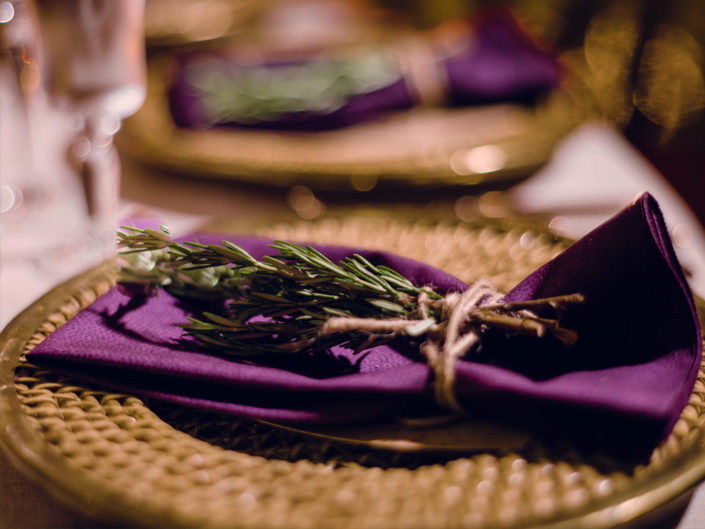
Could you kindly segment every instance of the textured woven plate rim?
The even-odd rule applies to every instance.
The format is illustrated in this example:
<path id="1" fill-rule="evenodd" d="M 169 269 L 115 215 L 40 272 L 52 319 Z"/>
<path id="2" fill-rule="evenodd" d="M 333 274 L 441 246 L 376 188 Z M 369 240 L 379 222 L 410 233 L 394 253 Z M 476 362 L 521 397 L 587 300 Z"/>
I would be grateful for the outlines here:
<path id="1" fill-rule="evenodd" d="M 0 425 L 0 447 L 11 462 L 27 477 L 45 489 L 59 501 L 69 506 L 82 515 L 94 519 L 109 519 L 121 523 L 136 523 L 128 516 L 124 498 L 111 497 L 95 487 L 95 483 L 83 474 L 76 474 L 75 469 L 36 434 L 35 429 L 22 412 L 17 392 L 14 388 L 14 372 L 27 339 L 31 336 L 32 328 L 36 329 L 47 317 L 69 299 L 72 293 L 83 286 L 89 286 L 100 280 L 107 280 L 115 266 L 111 261 L 78 275 L 59 285 L 39 298 L 13 319 L 0 334 L 0 415 L 3 419 Z M 152 523 L 156 523 L 161 518 L 151 513 Z M 142 523 L 149 522 L 150 513 L 146 520 L 141 515 Z"/>
<path id="2" fill-rule="evenodd" d="M 169 516 L 156 507 L 146 511 L 144 505 L 139 506 L 139 519 L 132 517 L 128 499 L 96 489 L 94 481 L 70 465 L 41 438 L 21 409 L 17 393 L 14 388 L 14 371 L 25 344 L 41 323 L 47 321 L 47 316 L 55 312 L 81 288 L 89 287 L 103 280 L 108 281 L 114 270 L 113 262 L 104 264 L 81 274 L 49 291 L 12 320 L 0 334 L 0 415 L 3 419 L 0 429 L 0 445 L 13 463 L 28 477 L 46 489 L 60 501 L 70 506 L 80 513 L 93 518 L 146 526 L 184 525 L 177 520 L 164 519 Z M 705 475 L 704 426 L 700 424 L 694 437 L 682 451 L 648 481 L 640 480 L 635 486 L 593 502 L 576 514 L 549 524 L 533 526 L 551 528 L 587 527 L 602 528 L 632 521 L 680 497 L 694 487 Z M 71 474 L 71 480 L 64 479 Z"/>

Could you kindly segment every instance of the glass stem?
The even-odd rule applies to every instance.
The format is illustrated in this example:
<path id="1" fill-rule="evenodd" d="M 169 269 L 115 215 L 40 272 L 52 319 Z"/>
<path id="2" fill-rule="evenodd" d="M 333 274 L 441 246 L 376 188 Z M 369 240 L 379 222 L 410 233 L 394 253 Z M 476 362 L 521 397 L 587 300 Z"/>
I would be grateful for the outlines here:
<path id="1" fill-rule="evenodd" d="M 72 146 L 72 153 L 77 166 L 77 172 L 80 178 L 86 209 L 93 226 L 94 236 L 102 238 L 107 237 L 114 238 L 114 234 L 117 224 L 117 215 L 120 167 L 118 155 L 113 144 L 113 132 L 105 132 L 103 124 L 108 121 L 104 115 L 86 117 L 85 126 L 81 134 L 77 137 Z"/>

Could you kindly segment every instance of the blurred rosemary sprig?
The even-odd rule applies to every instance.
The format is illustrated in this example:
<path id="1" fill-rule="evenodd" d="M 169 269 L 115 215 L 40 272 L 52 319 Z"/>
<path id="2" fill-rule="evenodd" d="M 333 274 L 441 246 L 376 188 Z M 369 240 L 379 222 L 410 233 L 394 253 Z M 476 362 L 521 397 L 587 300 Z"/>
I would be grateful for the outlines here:
<path id="1" fill-rule="evenodd" d="M 316 115 L 330 114 L 345 105 L 352 97 L 385 87 L 402 78 L 402 73 L 394 54 L 380 52 L 348 57 L 344 59 L 323 59 L 274 65 L 246 65 L 236 66 L 225 61 L 210 57 L 190 63 L 185 70 L 185 81 L 191 92 L 198 95 L 212 124 L 233 122 L 243 124 L 274 122 L 290 114 L 305 113 Z"/>
<path id="2" fill-rule="evenodd" d="M 191 318 L 183 327 L 187 334 L 228 354 L 247 356 L 263 353 L 293 353 L 326 351 L 337 344 L 358 351 L 390 341 L 401 333 L 412 339 L 422 339 L 425 333 L 442 329 L 448 317 L 443 295 L 426 286 L 417 286 L 391 268 L 373 264 L 358 253 L 336 264 L 313 248 L 276 240 L 271 246 L 279 255 L 257 259 L 236 244 L 225 240 L 221 245 L 174 242 L 163 225 L 159 230 L 123 226 L 118 234 L 121 260 L 120 283 L 138 285 L 141 292 L 151 294 L 162 287 L 175 296 L 222 300 L 223 312 L 205 312 L 200 319 Z M 496 303 L 484 306 L 473 312 L 471 324 L 477 329 L 496 327 L 511 332 L 540 336 L 551 334 L 567 345 L 577 338 L 573 332 L 560 326 L 558 320 L 542 318 L 530 311 L 550 306 L 557 310 L 582 300 L 578 294 L 516 303 Z M 401 321 L 393 332 L 355 329 L 344 332 L 322 332 L 326 322 L 336 318 Z M 419 301 L 421 296 L 425 300 L 421 308 Z"/>

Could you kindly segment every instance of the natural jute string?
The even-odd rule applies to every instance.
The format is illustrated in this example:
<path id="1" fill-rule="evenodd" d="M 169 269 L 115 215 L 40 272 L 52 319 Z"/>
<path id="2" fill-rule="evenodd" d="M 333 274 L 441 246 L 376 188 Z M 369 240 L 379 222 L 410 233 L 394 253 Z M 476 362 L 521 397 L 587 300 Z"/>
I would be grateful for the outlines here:
<path id="1" fill-rule="evenodd" d="M 434 396 L 440 406 L 457 411 L 464 411 L 455 394 L 456 365 L 458 360 L 479 344 L 480 337 L 475 327 L 471 326 L 466 329 L 468 322 L 472 322 L 474 313 L 482 306 L 500 302 L 503 296 L 487 280 L 481 280 L 472 284 L 466 291 L 449 293 L 442 299 L 440 323 L 429 317 L 428 311 L 431 300 L 426 291 L 420 293 L 417 300 L 421 318 L 414 320 L 399 318 L 386 319 L 335 317 L 328 319 L 321 329 L 321 334 L 360 331 L 372 334 L 377 333 L 393 334 L 404 333 L 412 336 L 425 333 L 427 339 L 420 345 L 420 351 L 425 357 L 434 374 Z"/>
<path id="2" fill-rule="evenodd" d="M 446 72 L 439 66 L 437 57 L 430 43 L 420 38 L 409 38 L 398 45 L 397 55 L 404 78 L 412 91 L 417 97 L 421 104 L 432 106 L 438 106 L 443 104 L 447 98 L 449 83 Z"/>

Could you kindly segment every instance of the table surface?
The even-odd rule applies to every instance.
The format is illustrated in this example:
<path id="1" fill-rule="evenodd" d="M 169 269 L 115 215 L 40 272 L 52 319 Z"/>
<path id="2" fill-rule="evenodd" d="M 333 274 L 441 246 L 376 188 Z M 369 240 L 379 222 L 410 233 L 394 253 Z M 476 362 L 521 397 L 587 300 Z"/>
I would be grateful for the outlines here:
<path id="1" fill-rule="evenodd" d="M 515 212 L 545 216 L 555 230 L 570 237 L 579 237 L 622 208 L 644 191 L 650 191 L 661 204 L 667 222 L 673 234 L 680 260 L 691 275 L 691 286 L 698 295 L 705 297 L 705 232 L 686 204 L 651 166 L 616 132 L 602 123 L 585 124 L 566 138 L 558 147 L 549 165 L 504 195 Z M 177 233 L 188 232 L 212 218 L 251 219 L 260 216 L 293 214 L 287 205 L 285 190 L 262 189 L 229 182 L 173 175 L 123 160 L 122 193 L 121 209 L 124 215 L 145 214 L 161 218 Z M 43 293 L 91 263 L 81 263 L 72 269 L 54 270 L 37 268 L 37 256 L 18 247 L 8 235 L 8 224 L 3 217 L 0 241 L 0 328 Z M 0 527 L 51 527 L 86 526 L 87 522 L 57 503 L 40 486 L 29 481 L 0 456 Z M 55 148 L 46 150 L 41 169 L 48 172 L 69 171 L 63 162 L 61 138 L 67 137 L 68 120 L 46 109 L 43 119 L 52 123 L 53 136 L 44 139 Z M 696 489 L 689 503 L 675 509 L 671 519 L 657 524 L 686 529 L 705 527 L 705 487 Z M 12 119 L 3 118 L 0 122 L 0 167 L 3 177 L 0 184 L 9 182 L 17 168 L 7 161 L 13 156 L 1 156 L 13 151 L 13 135 L 7 133 Z M 12 117 L 13 108 L 0 97 L 0 114 Z"/>

